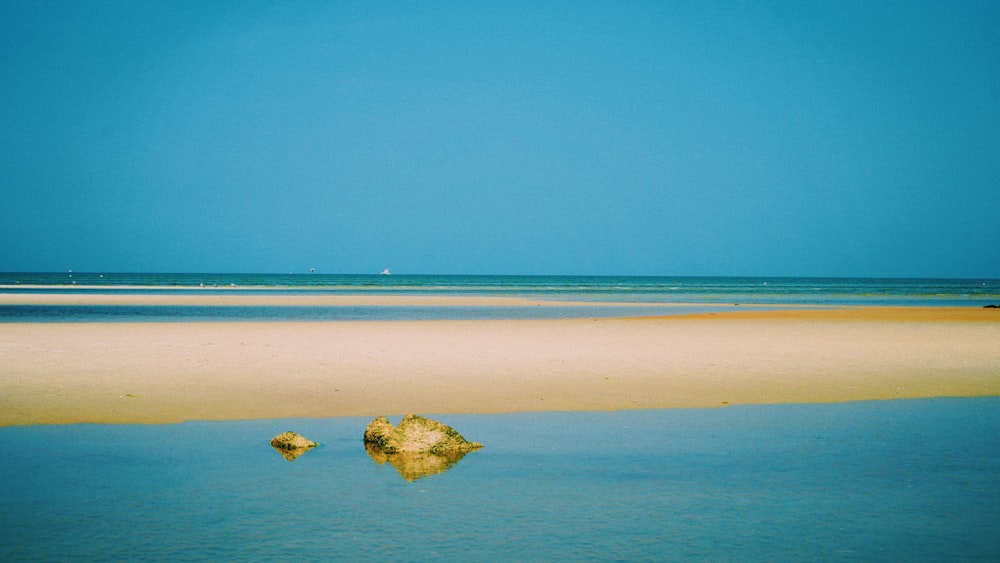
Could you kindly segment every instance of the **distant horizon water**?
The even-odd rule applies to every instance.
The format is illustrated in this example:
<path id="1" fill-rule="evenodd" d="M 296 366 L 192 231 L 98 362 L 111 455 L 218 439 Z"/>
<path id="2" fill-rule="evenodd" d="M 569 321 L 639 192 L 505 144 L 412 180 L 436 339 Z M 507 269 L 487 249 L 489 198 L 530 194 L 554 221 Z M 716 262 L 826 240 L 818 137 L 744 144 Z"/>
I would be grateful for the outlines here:
<path id="1" fill-rule="evenodd" d="M 221 273 L 178 273 L 70 272 L 0 272 L 0 293 L 27 290 L 67 291 L 89 289 L 112 291 L 183 291 L 222 288 L 244 292 L 379 293 L 519 295 L 529 297 L 638 301 L 731 302 L 737 297 L 752 302 L 759 298 L 763 303 L 830 302 L 909 302 L 987 300 L 1000 298 L 1000 279 L 984 278 L 797 277 L 793 276 L 680 276 L 423 274 Z"/>
<path id="2" fill-rule="evenodd" d="M 712 311 L 789 306 L 948 306 L 981 307 L 1000 303 L 1000 279 L 725 277 L 446 275 L 254 274 L 230 274 L 156 273 L 150 274 L 61 272 L 57 273 L 0 273 L 0 322 L 336 321 L 341 320 L 437 320 L 590 318 L 685 314 Z M 511 297 L 538 301 L 529 305 L 500 306 L 482 303 L 451 306 L 371 305 L 236 305 L 231 303 L 155 305 L 20 304 L 4 303 L 3 295 L 31 293 L 59 294 L 162 295 L 204 295 L 217 294 L 277 296 L 290 295 L 323 296 L 328 295 L 377 296 L 382 295 Z"/>

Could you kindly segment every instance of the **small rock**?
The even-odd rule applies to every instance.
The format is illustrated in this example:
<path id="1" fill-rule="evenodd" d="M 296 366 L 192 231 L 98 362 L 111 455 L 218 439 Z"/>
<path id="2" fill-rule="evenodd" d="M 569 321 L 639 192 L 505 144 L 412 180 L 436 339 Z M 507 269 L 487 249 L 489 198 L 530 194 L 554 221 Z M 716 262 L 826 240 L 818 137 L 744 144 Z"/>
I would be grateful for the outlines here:
<path id="1" fill-rule="evenodd" d="M 292 461 L 307 451 L 319 445 L 319 444 L 308 439 L 292 431 L 288 431 L 278 435 L 271 439 L 270 443 L 287 461 Z"/>

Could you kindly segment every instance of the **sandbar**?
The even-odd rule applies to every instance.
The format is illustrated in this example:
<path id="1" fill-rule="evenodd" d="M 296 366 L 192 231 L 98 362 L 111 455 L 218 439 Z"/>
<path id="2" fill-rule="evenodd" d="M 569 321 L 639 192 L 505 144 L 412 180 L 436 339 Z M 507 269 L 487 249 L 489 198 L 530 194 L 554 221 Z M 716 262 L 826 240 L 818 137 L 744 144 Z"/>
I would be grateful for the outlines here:
<path id="1" fill-rule="evenodd" d="M 0 323 L 0 426 L 63 423 L 169 423 L 178 421 L 423 414 L 718 407 L 755 403 L 803 403 L 1000 394 L 1000 310 L 971 307 L 816 307 L 614 319 L 369 321 L 304 322 Z M 119 303 L 138 296 L 97 297 Z M 398 299 L 395 304 L 412 302 L 412 296 L 378 296 Z"/>

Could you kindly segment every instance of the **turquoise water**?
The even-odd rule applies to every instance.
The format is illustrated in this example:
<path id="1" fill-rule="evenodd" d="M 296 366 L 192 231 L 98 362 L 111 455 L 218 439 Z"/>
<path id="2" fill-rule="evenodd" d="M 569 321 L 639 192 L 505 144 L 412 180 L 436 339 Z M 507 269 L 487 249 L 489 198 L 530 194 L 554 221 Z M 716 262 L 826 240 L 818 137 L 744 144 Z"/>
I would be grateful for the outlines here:
<path id="1" fill-rule="evenodd" d="M 67 273 L 0 273 L 0 322 L 55 321 L 61 322 L 254 320 L 259 321 L 291 320 L 304 321 L 510 318 L 514 319 L 658 315 L 700 312 L 707 309 L 690 309 L 694 303 L 719 308 L 787 305 L 941 305 L 978 307 L 1000 303 L 1000 280 L 980 279 L 759 278 L 536 276 L 486 276 L 263 274 L 101 274 Z M 353 307 L 339 306 L 317 307 L 213 307 L 4 305 L 2 295 L 22 292 L 143 294 L 158 293 L 189 294 L 346 295 L 468 295 L 519 297 L 556 301 L 575 301 L 592 304 L 573 307 Z M 637 307 L 637 303 L 661 305 Z M 684 309 L 670 304 L 685 304 Z"/>
<path id="2" fill-rule="evenodd" d="M 503 307 L 481 306 L 210 306 L 46 305 L 0 305 L 0 323 L 11 322 L 145 322 L 286 321 L 317 322 L 322 321 L 449 320 L 597 318 L 687 314 L 735 309 L 735 307 L 681 307 L 661 306 L 631 307 L 622 305 L 608 306 L 543 306 Z M 740 307 L 744 310 L 754 307 Z"/>
<path id="3" fill-rule="evenodd" d="M 361 437 L 368 419 L 350 418 L 187 423 L 172 425 L 85 425 L 0 428 L 0 500 L 0 560 L 673 560 L 998 560 L 1000 550 L 1000 398 L 907 400 L 820 405 L 740 406 L 702 410 L 437 416 L 486 447 L 467 455 L 447 471 L 407 482 L 390 464 L 377 465 L 364 450 Z M 268 439 L 289 428 L 323 444 L 290 463 L 268 445 Z"/>
<path id="4" fill-rule="evenodd" d="M 0 293 L 18 291 L 20 286 L 40 286 L 44 290 L 65 292 L 91 289 L 120 292 L 146 292 L 153 291 L 200 292 L 221 289 L 245 293 L 264 292 L 350 294 L 418 294 L 505 295 L 563 299 L 586 298 L 594 300 L 657 302 L 757 303 L 874 302 L 878 303 L 909 302 L 987 303 L 1000 300 L 1000 279 L 810 278 L 587 276 L 340 275 L 300 274 L 121 274 L 67 273 L 0 273 Z"/>

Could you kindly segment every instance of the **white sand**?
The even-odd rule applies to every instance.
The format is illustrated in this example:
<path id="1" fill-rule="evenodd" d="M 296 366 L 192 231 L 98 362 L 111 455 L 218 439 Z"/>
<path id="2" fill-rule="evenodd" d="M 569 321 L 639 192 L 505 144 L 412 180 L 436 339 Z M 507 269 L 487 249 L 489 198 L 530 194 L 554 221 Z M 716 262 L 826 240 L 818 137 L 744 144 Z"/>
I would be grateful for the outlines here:
<path id="1" fill-rule="evenodd" d="M 0 323 L 0 425 L 85 422 L 170 422 L 183 420 L 392 415 L 413 412 L 426 414 L 721 406 L 748 403 L 815 402 L 945 396 L 1000 395 L 1000 311 L 950 308 L 864 308 L 844 310 L 731 313 L 650 319 L 472 321 L 133 323 Z"/>

